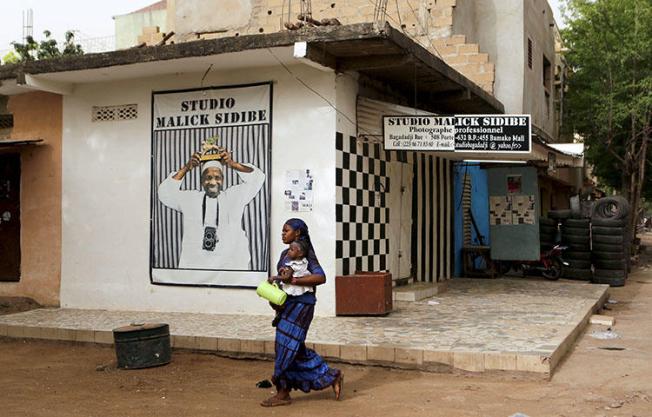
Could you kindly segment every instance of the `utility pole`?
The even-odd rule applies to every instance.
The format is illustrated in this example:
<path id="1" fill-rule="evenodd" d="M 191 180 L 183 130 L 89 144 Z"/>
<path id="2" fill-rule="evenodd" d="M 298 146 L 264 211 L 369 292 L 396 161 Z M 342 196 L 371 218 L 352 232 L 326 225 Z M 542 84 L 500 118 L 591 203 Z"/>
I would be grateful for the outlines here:
<path id="1" fill-rule="evenodd" d="M 33 11 L 30 7 L 30 9 L 23 10 L 22 15 L 22 40 L 25 45 L 27 42 L 27 37 L 33 37 Z"/>

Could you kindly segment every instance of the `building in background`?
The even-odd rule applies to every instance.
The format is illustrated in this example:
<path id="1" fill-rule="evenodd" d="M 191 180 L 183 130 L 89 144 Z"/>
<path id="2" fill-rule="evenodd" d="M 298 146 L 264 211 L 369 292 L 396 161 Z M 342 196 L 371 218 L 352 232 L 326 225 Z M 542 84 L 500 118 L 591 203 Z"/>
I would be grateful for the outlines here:
<path id="1" fill-rule="evenodd" d="M 530 114 L 540 136 L 547 142 L 558 142 L 554 99 L 556 51 L 555 46 L 557 28 L 552 11 L 546 0 L 455 0 L 456 5 L 453 15 L 453 34 L 464 35 L 467 41 L 477 43 L 482 51 L 486 51 L 495 67 L 494 95 L 504 104 L 507 113 Z"/>
<path id="2" fill-rule="evenodd" d="M 22 90 L 20 94 L 6 97 L 0 101 L 0 295 L 29 297 L 44 305 L 58 305 L 60 298 L 62 231 L 62 147 L 63 99 L 62 95 L 47 92 Z"/>
<path id="3" fill-rule="evenodd" d="M 167 4 L 166 0 L 162 0 L 148 6 L 127 14 L 114 16 L 115 26 L 115 50 L 125 49 L 139 45 L 141 42 L 138 38 L 148 31 L 152 33 L 161 33 L 166 31 L 167 25 Z M 143 28 L 152 28 L 146 30 Z"/>

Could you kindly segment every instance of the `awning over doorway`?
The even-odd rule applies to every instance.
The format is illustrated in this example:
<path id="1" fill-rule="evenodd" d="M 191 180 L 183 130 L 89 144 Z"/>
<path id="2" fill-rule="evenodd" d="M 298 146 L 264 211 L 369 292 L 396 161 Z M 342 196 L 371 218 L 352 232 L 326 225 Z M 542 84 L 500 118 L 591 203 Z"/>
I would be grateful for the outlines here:
<path id="1" fill-rule="evenodd" d="M 19 148 L 27 146 L 31 146 L 40 145 L 43 143 L 43 139 L 10 139 L 8 140 L 0 140 L 0 150 Z"/>

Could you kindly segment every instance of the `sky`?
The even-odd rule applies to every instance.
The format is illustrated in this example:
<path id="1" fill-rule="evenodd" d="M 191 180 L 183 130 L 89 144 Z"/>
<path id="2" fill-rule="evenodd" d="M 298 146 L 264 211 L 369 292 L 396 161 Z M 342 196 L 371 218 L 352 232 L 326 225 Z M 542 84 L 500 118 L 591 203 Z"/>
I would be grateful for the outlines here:
<path id="1" fill-rule="evenodd" d="M 564 2 L 563 0 L 547 0 L 550 5 L 553 11 L 557 25 L 560 27 L 564 27 L 564 24 L 560 10 L 560 6 L 562 6 Z"/>
<path id="2" fill-rule="evenodd" d="M 139 9 L 155 2 L 157 0 L 116 0 L 104 1 L 72 0 L 23 0 L 19 1 L 3 0 L 0 7 L 2 11 L 0 15 L 0 55 L 12 49 L 11 41 L 22 41 L 22 11 L 29 8 L 33 9 L 33 31 L 36 41 L 41 40 L 43 31 L 49 29 L 55 38 L 61 43 L 67 30 L 79 30 L 82 38 L 113 36 L 114 32 L 114 22 L 111 16 L 125 14 Z M 559 11 L 559 4 L 564 0 L 548 0 L 555 14 L 555 18 L 558 24 L 563 25 Z"/>
<path id="3" fill-rule="evenodd" d="M 22 11 L 29 8 L 33 9 L 33 31 L 36 41 L 42 40 L 44 30 L 49 29 L 57 41 L 61 43 L 67 30 L 79 30 L 84 37 L 95 37 L 114 36 L 114 25 L 113 16 L 129 13 L 155 2 L 157 0 L 112 0 L 108 1 L 70 0 L 19 0 L 2 0 L 0 18 L 0 53 L 12 50 L 11 41 L 22 41 Z"/>

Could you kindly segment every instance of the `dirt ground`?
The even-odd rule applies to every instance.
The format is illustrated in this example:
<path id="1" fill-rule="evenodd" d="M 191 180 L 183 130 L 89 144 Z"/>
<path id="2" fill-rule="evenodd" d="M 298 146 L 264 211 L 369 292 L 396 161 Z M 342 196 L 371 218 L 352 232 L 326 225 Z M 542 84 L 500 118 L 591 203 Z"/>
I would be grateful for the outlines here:
<path id="1" fill-rule="evenodd" d="M 652 416 L 652 319 L 652 268 L 644 267 L 631 276 L 626 287 L 613 289 L 610 297 L 618 303 L 607 305 L 611 310 L 602 312 L 617 317 L 614 329 L 621 337 L 613 340 L 599 340 L 589 336 L 592 332 L 606 329 L 596 325 L 589 327 L 567 358 L 557 369 L 550 381 L 526 379 L 506 375 L 480 376 L 439 374 L 337 364 L 345 373 L 344 400 L 335 402 L 331 390 L 307 394 L 297 393 L 291 406 L 266 409 L 257 404 L 272 392 L 254 387 L 256 382 L 269 376 L 272 369 L 272 362 L 226 359 L 214 355 L 175 351 L 171 365 L 158 368 L 124 371 L 115 368 L 113 348 L 92 345 L 0 338 L 0 416 L 86 417 L 191 416 L 288 416 L 299 415 L 322 416 L 378 416 L 507 417 L 519 412 L 531 417 L 611 416 L 642 417 Z"/>
<path id="2" fill-rule="evenodd" d="M 38 303 L 33 300 L 29 298 L 17 297 L 8 297 L 0 296 L 0 315 L 7 314 L 17 313 L 34 309 L 41 307 Z"/>

